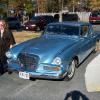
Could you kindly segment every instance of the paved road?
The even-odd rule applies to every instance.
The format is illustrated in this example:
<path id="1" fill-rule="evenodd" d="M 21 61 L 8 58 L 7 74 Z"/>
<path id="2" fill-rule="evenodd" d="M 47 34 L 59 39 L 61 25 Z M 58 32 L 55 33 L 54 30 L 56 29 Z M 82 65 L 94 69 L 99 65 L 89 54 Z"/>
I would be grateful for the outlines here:
<path id="1" fill-rule="evenodd" d="M 99 31 L 100 31 L 100 25 L 94 25 L 93 24 L 94 30 Z"/>
<path id="2" fill-rule="evenodd" d="M 70 100 L 72 99 L 67 99 L 67 97 L 73 96 L 73 99 L 71 100 L 100 100 L 100 93 L 98 92 L 92 93 L 88 93 L 85 86 L 85 81 L 84 77 L 85 71 L 87 65 L 98 53 L 94 54 L 91 54 L 80 66 L 76 71 L 76 73 L 74 77 L 71 81 L 68 82 L 64 81 L 59 81 L 43 80 L 34 80 L 32 81 L 28 80 L 20 79 L 17 74 L 13 73 L 14 74 L 9 75 L 6 73 L 0 77 L 0 100 Z M 78 99 L 80 97 L 83 99 Z M 77 99 L 74 98 L 78 97 L 77 98 Z"/>

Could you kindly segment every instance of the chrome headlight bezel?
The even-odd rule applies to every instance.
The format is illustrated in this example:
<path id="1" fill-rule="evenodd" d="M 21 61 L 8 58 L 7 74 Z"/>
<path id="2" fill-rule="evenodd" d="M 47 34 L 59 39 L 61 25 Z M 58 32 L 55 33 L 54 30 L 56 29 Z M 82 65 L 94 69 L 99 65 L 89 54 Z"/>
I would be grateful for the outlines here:
<path id="1" fill-rule="evenodd" d="M 52 64 L 59 65 L 61 65 L 62 61 L 60 57 L 56 57 L 53 61 Z"/>
<path id="2" fill-rule="evenodd" d="M 11 51 L 7 51 L 9 52 L 6 52 L 6 57 L 8 58 L 12 58 L 12 54 Z"/>

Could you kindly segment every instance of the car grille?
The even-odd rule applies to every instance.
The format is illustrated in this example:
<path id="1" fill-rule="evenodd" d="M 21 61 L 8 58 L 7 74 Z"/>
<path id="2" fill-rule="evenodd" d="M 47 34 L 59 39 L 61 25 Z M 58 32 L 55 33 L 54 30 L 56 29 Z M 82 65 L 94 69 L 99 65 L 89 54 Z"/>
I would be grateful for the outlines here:
<path id="1" fill-rule="evenodd" d="M 32 55 L 24 53 L 20 53 L 18 57 L 18 60 L 20 63 L 21 68 L 25 70 L 36 70 L 39 59 L 38 56 L 34 55 L 30 54 Z"/>

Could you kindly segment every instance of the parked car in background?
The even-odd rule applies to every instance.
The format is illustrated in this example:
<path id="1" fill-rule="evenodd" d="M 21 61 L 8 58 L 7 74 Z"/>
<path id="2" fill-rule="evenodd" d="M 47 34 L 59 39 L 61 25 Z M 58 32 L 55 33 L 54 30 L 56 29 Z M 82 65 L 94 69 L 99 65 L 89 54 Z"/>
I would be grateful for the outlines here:
<path id="1" fill-rule="evenodd" d="M 63 13 L 62 16 L 62 21 L 79 21 L 80 19 L 78 15 L 78 14 L 65 13 Z M 59 14 L 55 14 L 54 17 L 55 22 L 59 22 L 60 15 Z"/>
<path id="2" fill-rule="evenodd" d="M 37 38 L 29 40 L 15 46 L 9 50 L 6 54 L 6 55 L 8 58 L 8 72 L 14 72 L 14 71 L 19 73 L 19 77 L 22 78 L 26 79 L 35 78 L 55 79 L 63 79 L 68 80 L 72 79 L 75 73 L 75 70 L 84 59 L 93 51 L 95 51 L 96 47 L 96 45 L 98 42 L 100 38 L 100 34 L 94 32 L 91 24 L 82 22 L 61 22 L 63 23 L 57 22 L 59 23 L 52 23 L 48 25 L 41 36 Z"/>
<path id="3" fill-rule="evenodd" d="M 19 30 L 21 29 L 21 23 L 18 17 L 7 17 L 6 20 L 8 24 L 10 29 L 14 29 Z"/>
<path id="4" fill-rule="evenodd" d="M 79 21 L 79 17 L 78 14 L 72 14 L 66 13 L 68 14 L 62 14 L 62 17 L 63 21 Z"/>
<path id="5" fill-rule="evenodd" d="M 89 22 L 93 24 L 100 24 L 100 10 L 95 11 L 91 12 L 90 16 L 89 17 Z"/>
<path id="6" fill-rule="evenodd" d="M 44 29 L 47 24 L 54 22 L 54 20 L 53 16 L 47 15 L 44 15 L 40 16 L 34 16 L 27 22 L 23 25 L 23 29 L 25 30 L 32 31 L 39 31 Z"/>

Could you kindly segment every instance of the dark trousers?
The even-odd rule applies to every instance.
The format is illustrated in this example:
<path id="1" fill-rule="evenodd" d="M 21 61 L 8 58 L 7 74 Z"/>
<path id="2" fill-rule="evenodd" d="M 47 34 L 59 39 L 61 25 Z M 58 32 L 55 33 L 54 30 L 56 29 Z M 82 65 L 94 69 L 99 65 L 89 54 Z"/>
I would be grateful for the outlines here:
<path id="1" fill-rule="evenodd" d="M 4 57 L 0 58 L 0 74 L 3 74 L 7 69 L 7 57 L 6 56 L 2 56 Z"/>

